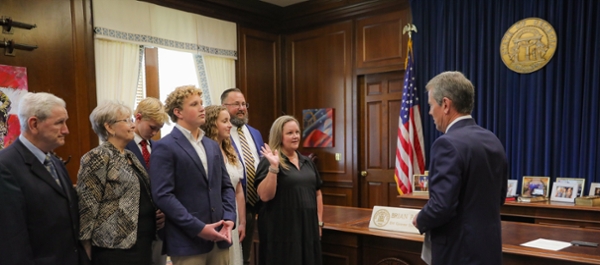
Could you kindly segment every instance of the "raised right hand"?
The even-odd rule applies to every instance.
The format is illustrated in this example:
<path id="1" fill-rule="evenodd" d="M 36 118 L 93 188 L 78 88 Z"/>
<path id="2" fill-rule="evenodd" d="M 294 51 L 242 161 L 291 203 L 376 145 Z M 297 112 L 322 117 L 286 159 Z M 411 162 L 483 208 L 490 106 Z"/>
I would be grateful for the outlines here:
<path id="1" fill-rule="evenodd" d="M 278 168 L 279 162 L 278 150 L 271 150 L 271 149 L 268 144 L 265 143 L 264 146 L 261 147 L 261 154 L 265 157 L 266 157 L 272 167 L 277 168 Z"/>

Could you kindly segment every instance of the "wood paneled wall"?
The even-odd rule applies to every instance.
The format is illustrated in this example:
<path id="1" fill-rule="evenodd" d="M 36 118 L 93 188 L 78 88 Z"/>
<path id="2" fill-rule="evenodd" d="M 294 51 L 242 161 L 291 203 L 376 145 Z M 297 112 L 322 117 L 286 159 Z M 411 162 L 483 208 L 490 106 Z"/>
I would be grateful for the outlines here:
<path id="1" fill-rule="evenodd" d="M 48 92 L 62 98 L 66 101 L 69 118 L 67 122 L 70 132 L 66 139 L 66 144 L 54 151 L 64 159 L 71 158 L 67 166 L 71 179 L 75 182 L 81 156 L 98 143 L 98 139 L 92 130 L 88 117 L 96 103 L 95 76 L 91 10 L 91 0 L 0 0 L 0 16 L 11 16 L 14 20 L 38 25 L 33 30 L 14 29 L 14 34 L 1 34 L 0 39 L 12 39 L 16 42 L 36 45 L 40 48 L 33 51 L 26 51 L 16 50 L 16 57 L 5 56 L 4 51 L 0 49 L 0 64 L 16 66 L 27 67 L 29 91 L 34 92 Z"/>
<path id="2" fill-rule="evenodd" d="M 408 37 L 405 35 L 401 34 L 404 26 L 410 22 L 409 17 L 410 13 L 408 8 L 397 12 L 361 18 L 357 20 L 356 27 L 357 38 L 356 61 L 356 67 L 359 74 L 388 72 L 389 70 L 404 69 Z"/>
<path id="3" fill-rule="evenodd" d="M 281 113 L 281 72 L 280 39 L 279 35 L 268 33 L 246 28 L 238 27 L 238 41 L 239 45 L 238 49 L 237 74 L 237 85 L 244 93 L 247 102 L 249 102 L 251 107 L 248 111 L 249 119 L 249 124 L 259 130 L 263 136 L 265 142 L 267 142 L 270 128 L 272 123 Z"/>
<path id="4" fill-rule="evenodd" d="M 317 166 L 325 183 L 323 190 L 323 199 L 326 204 L 347 205 L 356 205 L 357 199 L 353 192 L 356 160 L 354 155 L 356 146 L 355 138 L 356 134 L 352 126 L 355 115 L 353 99 L 355 94 L 353 88 L 353 21 L 347 21 L 324 27 L 286 36 L 286 64 L 287 68 L 285 108 L 286 113 L 294 116 L 302 123 L 302 109 L 334 108 L 334 119 L 333 123 L 334 139 L 333 147 L 327 148 L 303 148 L 301 152 L 312 152 L 318 156 Z M 340 159 L 336 160 L 336 154 L 340 154 Z"/>
<path id="5" fill-rule="evenodd" d="M 368 197 L 378 194 L 364 194 L 359 173 L 367 167 L 359 154 L 371 151 L 361 146 L 359 139 L 365 135 L 365 130 L 380 131 L 388 128 L 369 128 L 364 124 L 360 124 L 364 101 L 357 88 L 357 82 L 371 75 L 380 73 L 404 70 L 407 38 L 400 32 L 409 19 L 409 7 L 389 12 L 370 13 L 311 29 L 280 35 L 280 40 L 273 34 L 243 28 L 239 29 L 240 57 L 238 67 L 238 86 L 247 93 L 247 99 L 253 106 L 250 112 L 251 124 L 259 126 L 264 138 L 268 139 L 268 128 L 275 118 L 283 113 L 295 116 L 301 122 L 303 109 L 334 108 L 334 146 L 329 148 L 301 148 L 301 153 L 314 153 L 318 156 L 317 165 L 324 181 L 323 194 L 325 204 L 368 207 L 370 203 Z M 282 71 L 276 71 L 280 60 Z M 393 183 L 393 172 L 388 179 Z M 395 187 L 390 187 L 391 195 Z M 390 197 L 390 203 L 396 200 Z M 257 121 L 256 113 L 260 113 Z"/>

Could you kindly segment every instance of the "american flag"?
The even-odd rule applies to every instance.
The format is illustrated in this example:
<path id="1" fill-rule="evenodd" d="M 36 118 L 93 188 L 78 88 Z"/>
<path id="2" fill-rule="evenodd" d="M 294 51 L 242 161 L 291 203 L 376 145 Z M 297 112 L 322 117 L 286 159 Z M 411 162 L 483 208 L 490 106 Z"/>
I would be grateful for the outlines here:
<path id="1" fill-rule="evenodd" d="M 399 194 L 406 194 L 412 191 L 411 179 L 414 174 L 423 174 L 425 170 L 425 151 L 424 153 L 422 126 L 420 115 L 420 109 L 418 103 L 417 89 L 415 85 L 415 75 L 412 48 L 412 40 L 409 38 L 407 57 L 402 102 L 400 112 L 395 167 L 395 179 Z"/>

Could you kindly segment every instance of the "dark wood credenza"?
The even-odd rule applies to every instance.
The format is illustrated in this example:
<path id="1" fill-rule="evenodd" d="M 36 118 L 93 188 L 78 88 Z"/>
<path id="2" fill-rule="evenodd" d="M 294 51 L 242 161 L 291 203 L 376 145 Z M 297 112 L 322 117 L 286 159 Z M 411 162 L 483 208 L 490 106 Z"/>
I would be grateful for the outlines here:
<path id="1" fill-rule="evenodd" d="M 371 213 L 371 209 L 325 205 L 323 217 L 325 224 L 322 240 L 323 258 L 323 264 L 332 265 L 356 265 L 360 264 L 381 265 L 426 264 L 420 259 L 421 248 L 423 239 L 422 235 L 386 231 L 368 228 Z M 503 221 L 502 225 L 503 247 L 503 264 L 532 264 L 549 265 L 582 264 L 600 264 L 600 248 L 581 247 L 571 246 L 559 251 L 550 251 L 520 246 L 523 243 L 540 238 L 564 241 L 580 240 L 596 242 L 600 241 L 600 230 L 569 227 L 552 226 L 517 222 Z"/>
<path id="2" fill-rule="evenodd" d="M 557 202 L 550 201 L 542 202 L 529 203 L 510 201 L 504 204 L 501 208 L 501 214 L 502 220 L 548 225 L 594 229 L 600 230 L 600 207 L 574 205 L 573 203 Z M 398 196 L 400 203 L 399 207 L 407 208 L 420 209 L 426 204 L 429 198 L 428 195 L 416 195 L 409 194 Z"/>

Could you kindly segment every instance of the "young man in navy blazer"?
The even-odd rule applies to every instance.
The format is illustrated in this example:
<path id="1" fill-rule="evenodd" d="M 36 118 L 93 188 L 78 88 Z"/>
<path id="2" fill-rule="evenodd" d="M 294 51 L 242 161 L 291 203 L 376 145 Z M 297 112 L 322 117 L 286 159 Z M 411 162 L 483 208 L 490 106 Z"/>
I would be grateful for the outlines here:
<path id="1" fill-rule="evenodd" d="M 242 183 L 246 196 L 246 212 L 244 217 L 240 217 L 238 230 L 241 235 L 245 235 L 242 242 L 243 260 L 245 265 L 249 263 L 256 217 L 260 203 L 259 200 L 254 204 L 248 200 L 248 189 L 253 189 L 256 195 L 256 188 L 252 185 L 247 185 L 247 162 L 241 152 L 239 128 L 243 131 L 246 138 L 248 145 L 254 160 L 254 171 L 260 160 L 260 149 L 264 144 L 261 133 L 256 129 L 248 125 L 248 113 L 249 103 L 247 103 L 243 94 L 239 88 L 231 88 L 224 91 L 221 96 L 221 104 L 226 107 L 230 115 L 230 120 L 233 126 L 230 132 L 230 136 L 232 144 L 237 153 L 238 157 L 244 166 L 244 176 Z"/>
<path id="2" fill-rule="evenodd" d="M 443 133 L 432 145 L 429 175 L 429 200 L 412 222 L 422 233 L 426 233 L 425 240 L 431 243 L 431 264 L 458 265 L 470 265 L 475 264 L 498 265 L 502 264 L 502 250 L 500 208 L 506 198 L 508 169 L 506 156 L 503 145 L 493 133 L 477 125 L 471 115 L 474 103 L 474 86 L 461 72 L 443 72 L 427 83 L 429 113 L 433 119 L 437 130 Z"/>
<path id="3" fill-rule="evenodd" d="M 224 158 L 217 143 L 205 137 L 200 127 L 205 121 L 205 113 L 201 96 L 203 91 L 192 86 L 183 86 L 175 89 L 166 99 L 165 108 L 167 113 L 176 124 L 171 133 L 165 136 L 154 144 L 150 162 L 150 174 L 153 198 L 156 204 L 166 214 L 165 235 L 166 253 L 171 257 L 174 265 L 195 264 L 229 265 L 229 248 L 231 244 L 231 232 L 234 227 L 236 218 L 235 193 L 225 166 Z"/>
<path id="4" fill-rule="evenodd" d="M 158 133 L 169 118 L 165 111 L 162 103 L 157 99 L 152 97 L 148 97 L 139 102 L 134 113 L 135 124 L 134 139 L 127 144 L 126 148 L 134 153 L 146 170 L 149 170 L 149 160 L 154 142 L 152 138 Z M 163 242 L 159 236 L 152 243 L 152 265 L 166 265 L 167 255 L 162 255 Z M 162 229 L 164 225 L 164 215 L 161 210 L 157 210 L 157 228 L 161 233 L 161 237 L 164 236 Z"/>

